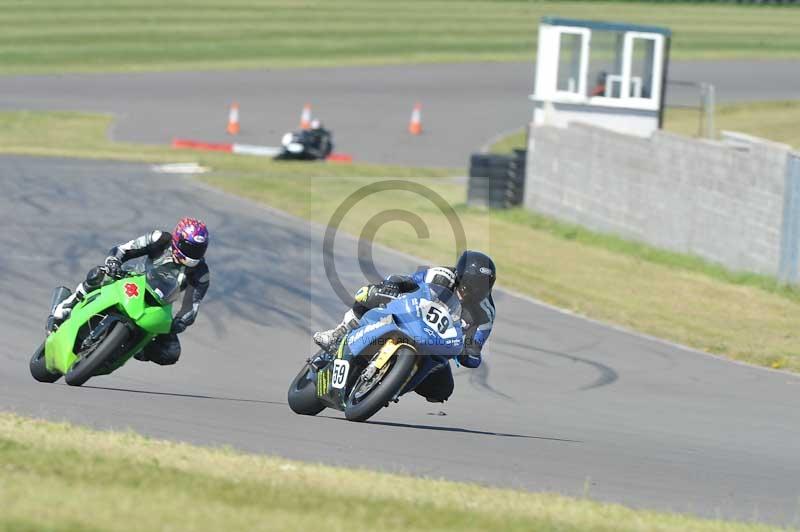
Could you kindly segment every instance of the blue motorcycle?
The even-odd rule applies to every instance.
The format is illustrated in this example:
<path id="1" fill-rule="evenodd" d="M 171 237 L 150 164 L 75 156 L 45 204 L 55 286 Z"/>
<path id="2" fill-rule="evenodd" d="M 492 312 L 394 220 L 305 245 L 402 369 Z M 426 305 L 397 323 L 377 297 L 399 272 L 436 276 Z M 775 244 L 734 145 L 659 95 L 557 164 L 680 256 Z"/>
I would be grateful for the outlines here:
<path id="1" fill-rule="evenodd" d="M 341 341 L 336 352 L 329 353 L 321 351 L 309 360 L 321 360 L 323 364 L 307 362 L 292 382 L 288 392 L 288 403 L 294 412 L 305 415 L 316 415 L 327 407 L 343 411 L 347 420 L 364 421 L 402 395 L 414 390 L 428 375 L 460 354 L 463 346 L 461 306 L 456 296 L 449 290 L 438 285 L 422 284 L 416 291 L 400 295 L 383 307 L 370 310 L 360 319 L 360 326 L 347 334 Z"/>

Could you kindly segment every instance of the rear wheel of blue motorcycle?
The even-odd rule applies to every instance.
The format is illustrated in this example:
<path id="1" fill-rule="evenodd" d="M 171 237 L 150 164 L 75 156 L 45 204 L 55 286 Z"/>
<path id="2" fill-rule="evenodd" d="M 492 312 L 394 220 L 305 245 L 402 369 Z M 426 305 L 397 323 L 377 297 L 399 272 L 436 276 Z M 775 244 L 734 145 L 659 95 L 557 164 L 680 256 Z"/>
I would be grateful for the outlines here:
<path id="1" fill-rule="evenodd" d="M 325 407 L 318 398 L 316 392 L 316 384 L 314 380 L 309 379 L 309 374 L 311 370 L 310 366 L 306 363 L 290 385 L 288 392 L 288 402 L 290 407 L 295 413 L 303 415 L 315 415 L 325 409 Z"/>
<path id="2" fill-rule="evenodd" d="M 416 352 L 412 349 L 404 346 L 397 349 L 395 354 L 388 362 L 391 366 L 378 383 L 374 385 L 366 394 L 359 397 L 359 389 L 367 384 L 363 381 L 363 377 L 359 376 L 348 397 L 345 406 L 345 416 L 348 420 L 362 422 L 368 419 L 389 402 L 399 393 L 412 375 L 416 366 Z"/>
<path id="3" fill-rule="evenodd" d="M 44 341 L 34 353 L 30 361 L 30 372 L 34 379 L 39 382 L 50 383 L 55 383 L 62 375 L 58 373 L 52 373 L 47 370 L 45 360 L 45 344 Z"/>
<path id="4" fill-rule="evenodd" d="M 118 322 L 112 325 L 104 338 L 100 340 L 96 348 L 86 353 L 80 353 L 80 357 L 72 366 L 65 375 L 65 380 L 68 385 L 73 386 L 81 386 L 94 375 L 94 373 L 104 365 L 108 360 L 117 355 L 120 349 L 128 339 L 130 335 L 128 328 L 123 324 Z"/>

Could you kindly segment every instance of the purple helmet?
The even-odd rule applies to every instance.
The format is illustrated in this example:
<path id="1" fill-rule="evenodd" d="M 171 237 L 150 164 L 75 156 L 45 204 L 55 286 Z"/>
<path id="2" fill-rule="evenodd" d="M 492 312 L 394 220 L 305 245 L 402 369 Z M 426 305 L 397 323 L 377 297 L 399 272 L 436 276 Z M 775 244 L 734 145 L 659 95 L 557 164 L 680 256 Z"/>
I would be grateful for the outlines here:
<path id="1" fill-rule="evenodd" d="M 174 230 L 172 236 L 172 250 L 173 256 L 177 262 L 188 267 L 194 267 L 198 265 L 202 259 L 207 249 L 209 237 L 209 232 L 204 222 L 194 218 L 184 218 L 179 221 Z"/>

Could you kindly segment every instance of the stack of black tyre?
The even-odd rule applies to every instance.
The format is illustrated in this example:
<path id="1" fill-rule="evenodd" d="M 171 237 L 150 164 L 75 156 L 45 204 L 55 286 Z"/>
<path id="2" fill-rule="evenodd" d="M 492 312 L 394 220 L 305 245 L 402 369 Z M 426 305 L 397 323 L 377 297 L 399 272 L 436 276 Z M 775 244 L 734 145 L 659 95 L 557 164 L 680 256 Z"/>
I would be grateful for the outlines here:
<path id="1" fill-rule="evenodd" d="M 515 149 L 513 155 L 481 154 L 472 154 L 470 161 L 467 203 L 471 206 L 476 206 L 503 209 L 522 204 L 523 200 L 525 173 L 526 149 Z"/>

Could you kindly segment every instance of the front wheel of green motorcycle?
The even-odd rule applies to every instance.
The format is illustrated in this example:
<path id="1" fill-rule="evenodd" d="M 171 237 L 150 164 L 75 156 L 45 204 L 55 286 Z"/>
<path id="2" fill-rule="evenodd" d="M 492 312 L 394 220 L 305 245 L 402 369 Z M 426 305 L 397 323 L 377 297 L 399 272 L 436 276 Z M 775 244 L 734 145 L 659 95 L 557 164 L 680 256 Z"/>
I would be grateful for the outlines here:
<path id="1" fill-rule="evenodd" d="M 363 375 L 359 376 L 348 397 L 345 406 L 345 416 L 348 420 L 362 422 L 367 420 L 396 396 L 411 377 L 416 368 L 417 353 L 409 347 L 401 346 L 383 368 L 369 379 L 365 379 Z"/>
<path id="2" fill-rule="evenodd" d="M 58 373 L 53 373 L 47 370 L 45 360 L 45 343 L 43 342 L 31 357 L 29 366 L 31 375 L 36 381 L 46 383 L 55 383 L 62 375 Z"/>
<path id="3" fill-rule="evenodd" d="M 121 323 L 115 323 L 106 334 L 105 338 L 99 339 L 95 345 L 85 351 L 79 353 L 79 357 L 68 371 L 65 376 L 66 383 L 71 386 L 82 386 L 99 369 L 112 357 L 118 354 L 120 347 L 128 340 L 130 333 L 127 327 Z"/>
<path id="4" fill-rule="evenodd" d="M 301 370 L 291 383 L 288 392 L 288 403 L 290 407 L 295 413 L 303 415 L 315 415 L 325 409 L 325 407 L 318 398 L 316 392 L 316 382 L 309 378 L 311 369 L 309 364 L 305 364 Z"/>

